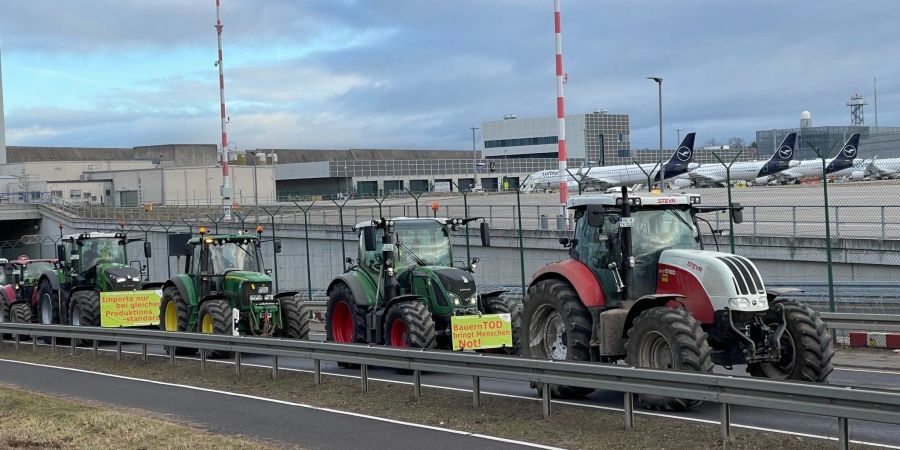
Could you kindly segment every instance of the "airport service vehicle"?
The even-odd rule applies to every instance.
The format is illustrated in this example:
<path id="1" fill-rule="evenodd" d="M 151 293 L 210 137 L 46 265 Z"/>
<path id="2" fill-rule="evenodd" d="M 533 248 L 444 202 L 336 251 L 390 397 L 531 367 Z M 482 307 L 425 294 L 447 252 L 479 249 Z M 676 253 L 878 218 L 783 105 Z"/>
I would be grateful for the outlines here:
<path id="1" fill-rule="evenodd" d="M 574 212 L 576 227 L 573 239 L 562 238 L 560 242 L 569 249 L 570 259 L 545 266 L 534 274 L 523 303 L 523 353 L 527 356 L 558 360 L 591 361 L 613 363 L 623 359 L 629 365 L 652 368 L 710 372 L 715 364 L 728 368 L 746 363 L 750 375 L 782 380 L 827 381 L 832 370 L 833 341 L 819 315 L 806 305 L 785 297 L 791 291 L 767 289 L 759 272 L 752 262 L 741 256 L 704 250 L 699 238 L 698 213 L 729 209 L 738 223 L 742 220 L 739 207 L 703 207 L 697 194 L 672 194 L 631 196 L 624 188 L 621 193 L 570 198 L 568 205 Z M 639 400 L 651 409 L 683 411 L 699 403 L 684 399 L 644 396 Z M 562 397 L 581 397 L 591 391 L 580 387 L 554 386 L 552 394 Z"/>
<path id="2" fill-rule="evenodd" d="M 572 174 L 564 173 L 570 191 L 577 191 L 579 180 L 583 187 L 604 190 L 611 187 L 628 186 L 648 182 L 647 172 L 651 176 L 653 181 L 658 182 L 662 174 L 658 165 L 645 165 L 630 164 L 626 165 L 595 167 L 584 169 L 579 169 Z M 670 179 L 686 173 L 699 165 L 693 162 L 695 133 L 688 133 L 676 150 L 665 164 L 665 178 Z M 540 190 L 558 189 L 564 177 L 560 176 L 560 170 L 544 170 L 530 175 L 522 187 L 524 192 L 530 192 Z"/>
<path id="3" fill-rule="evenodd" d="M 58 269 L 57 260 L 49 259 L 30 259 L 24 255 L 12 261 L 0 258 L 0 322 L 31 323 L 36 314 L 38 299 L 36 288 L 40 275 L 46 271 Z"/>
<path id="4" fill-rule="evenodd" d="M 451 233 L 480 218 L 453 219 L 447 218 L 385 218 L 357 224 L 354 228 L 359 237 L 359 252 L 356 264 L 349 258 L 350 268 L 329 283 L 326 315 L 326 340 L 347 343 L 374 343 L 398 347 L 443 348 L 478 350 L 500 347 L 500 352 L 517 353 L 521 302 L 504 296 L 502 291 L 478 292 L 474 278 L 478 258 L 474 258 L 462 268 L 454 266 Z M 502 344 L 475 337 L 468 338 L 455 331 L 464 329 L 466 320 L 482 321 L 472 326 L 490 327 L 504 321 L 505 340 Z M 488 224 L 482 222 L 480 228 L 482 246 L 490 246 L 490 232 Z"/>
<path id="5" fill-rule="evenodd" d="M 795 183 L 799 183 L 801 178 L 813 177 L 821 179 L 823 174 L 823 168 L 822 161 L 818 159 L 803 160 L 797 165 L 786 170 L 774 174 L 767 177 L 769 181 L 774 181 L 781 184 Z M 853 133 L 834 158 L 826 160 L 826 164 L 824 168 L 824 173 L 827 175 L 848 169 L 854 166 L 854 162 L 857 157 L 860 137 L 860 133 Z"/>
<path id="6" fill-rule="evenodd" d="M 184 272 L 165 282 L 158 311 L 160 330 L 259 336 L 276 336 L 300 339 L 307 339 L 309 332 L 309 320 L 306 306 L 295 291 L 274 292 L 270 270 L 264 268 L 260 246 L 263 229 L 257 226 L 257 237 L 241 231 L 237 234 L 208 234 L 205 227 L 200 227 L 199 236 L 188 240 L 184 248 L 185 261 Z M 192 354 L 198 350 L 189 348 L 176 348 L 177 354 Z M 210 357 L 227 357 L 231 352 L 211 352 Z M 275 252 L 280 252 L 280 240 L 273 241 Z"/>
<path id="7" fill-rule="evenodd" d="M 86 232 L 62 237 L 61 243 L 57 247 L 59 267 L 43 271 L 38 278 L 36 310 L 40 324 L 65 324 L 79 326 L 147 326 L 146 311 L 132 306 L 138 297 L 144 298 L 154 296 L 161 283 L 146 282 L 145 268 L 137 261 L 128 262 L 126 244 L 143 239 L 129 239 L 125 232 Z M 102 314 L 104 299 L 115 293 L 130 299 L 131 306 L 127 300 L 123 309 Z M 150 245 L 144 242 L 144 256 L 150 258 Z M 130 318 L 144 317 L 135 321 L 123 320 L 126 316 Z"/>
<path id="8" fill-rule="evenodd" d="M 730 171 L 730 178 L 732 182 L 743 181 L 749 182 L 773 175 L 801 164 L 793 159 L 797 133 L 789 133 L 775 151 L 768 161 L 749 161 L 737 162 L 732 165 Z M 694 186 L 724 186 L 728 178 L 726 168 L 721 164 L 715 163 L 713 164 L 704 164 L 689 171 L 687 175 Z M 679 180 L 674 184 L 679 187 L 687 187 L 683 180 Z"/>

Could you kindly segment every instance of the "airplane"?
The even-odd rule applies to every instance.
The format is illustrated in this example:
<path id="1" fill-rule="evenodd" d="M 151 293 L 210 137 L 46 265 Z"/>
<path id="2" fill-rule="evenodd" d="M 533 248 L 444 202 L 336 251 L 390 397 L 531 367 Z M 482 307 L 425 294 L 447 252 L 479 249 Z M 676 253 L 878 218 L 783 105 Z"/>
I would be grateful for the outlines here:
<path id="1" fill-rule="evenodd" d="M 737 162 L 732 165 L 730 171 L 731 182 L 742 181 L 752 181 L 772 175 L 800 164 L 798 161 L 792 161 L 796 139 L 796 133 L 789 133 L 781 143 L 768 161 L 751 161 Z M 705 164 L 689 171 L 688 175 L 694 186 L 716 186 L 723 185 L 726 181 L 726 168 L 721 164 Z M 677 184 L 684 183 L 680 179 Z"/>
<path id="2" fill-rule="evenodd" d="M 872 162 L 866 169 L 866 172 L 864 178 L 877 179 L 893 179 L 900 178 L 900 158 L 891 158 L 879 159 L 875 158 Z"/>
<path id="3" fill-rule="evenodd" d="M 810 177 L 814 177 L 821 178 L 823 169 L 822 161 L 819 159 L 802 160 L 799 164 L 786 170 L 767 176 L 762 184 L 773 181 L 783 184 L 798 183 L 801 178 Z M 860 134 L 855 132 L 849 138 L 845 144 L 834 158 L 826 160 L 825 173 L 827 175 L 853 167 L 858 153 Z"/>
<path id="4" fill-rule="evenodd" d="M 573 171 L 573 174 L 564 174 L 569 190 L 577 192 L 579 179 L 583 188 L 588 187 L 604 190 L 610 187 L 629 186 L 647 182 L 648 178 L 644 171 L 649 173 L 653 181 L 659 181 L 661 171 L 657 164 L 656 167 L 644 165 L 631 164 L 625 165 L 595 167 Z M 692 168 L 699 167 L 693 161 L 695 133 L 688 133 L 676 150 L 665 164 L 665 177 L 669 179 L 685 173 Z M 558 188 L 564 177 L 560 176 L 559 170 L 545 170 L 531 174 L 522 186 L 524 192 L 532 192 L 536 190 Z"/>

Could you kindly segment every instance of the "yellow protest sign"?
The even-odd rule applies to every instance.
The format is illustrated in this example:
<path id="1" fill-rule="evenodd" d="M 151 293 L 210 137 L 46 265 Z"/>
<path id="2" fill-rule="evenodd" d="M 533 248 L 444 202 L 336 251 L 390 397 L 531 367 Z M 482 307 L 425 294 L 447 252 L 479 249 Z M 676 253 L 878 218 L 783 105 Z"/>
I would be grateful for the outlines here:
<path id="1" fill-rule="evenodd" d="M 158 325 L 161 290 L 145 290 L 143 291 L 109 292 L 101 292 L 100 297 L 101 327 L 132 327 Z"/>
<path id="2" fill-rule="evenodd" d="M 453 350 L 474 350 L 507 347 L 512 347 L 512 328 L 510 314 L 491 314 L 479 316 L 451 316 L 451 330 Z"/>

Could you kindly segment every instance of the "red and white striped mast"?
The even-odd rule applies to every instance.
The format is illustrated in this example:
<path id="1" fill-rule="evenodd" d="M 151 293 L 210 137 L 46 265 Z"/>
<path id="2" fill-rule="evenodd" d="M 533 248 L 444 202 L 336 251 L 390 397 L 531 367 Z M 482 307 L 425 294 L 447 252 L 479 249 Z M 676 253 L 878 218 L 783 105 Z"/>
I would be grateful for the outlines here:
<path id="1" fill-rule="evenodd" d="M 222 163 L 223 175 L 223 179 L 221 187 L 221 195 L 223 198 L 223 220 L 227 222 L 232 220 L 231 210 L 232 206 L 232 189 L 230 179 L 230 174 L 228 152 L 228 143 L 226 125 L 227 120 L 225 102 L 224 74 L 222 42 L 222 32 L 223 26 L 220 19 L 220 0 L 216 0 L 216 23 L 215 27 L 217 32 L 218 48 L 218 59 L 216 64 L 219 72 L 220 102 L 221 136 L 221 148 L 220 155 Z"/>
<path id="2" fill-rule="evenodd" d="M 556 72 L 557 92 L 558 143 L 558 168 L 561 181 L 559 190 L 562 215 L 567 217 L 566 208 L 568 193 L 568 182 L 565 125 L 564 90 L 564 79 L 561 34 L 561 25 L 560 0 L 554 0 L 555 12 L 554 16 L 555 22 Z"/>

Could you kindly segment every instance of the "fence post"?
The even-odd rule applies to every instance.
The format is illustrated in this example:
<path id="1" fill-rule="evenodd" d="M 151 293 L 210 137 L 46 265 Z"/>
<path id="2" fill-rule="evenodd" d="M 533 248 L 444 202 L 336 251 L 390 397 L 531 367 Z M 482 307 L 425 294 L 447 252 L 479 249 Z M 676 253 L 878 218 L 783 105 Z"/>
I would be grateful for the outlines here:
<path id="1" fill-rule="evenodd" d="M 520 266 L 521 284 L 523 299 L 526 292 L 525 275 L 524 253 L 523 230 L 522 216 L 521 199 L 521 183 L 516 189 L 517 210 L 518 218 L 518 235 L 520 259 L 519 258 Z M 527 180 L 527 176 L 525 180 Z"/>
<path id="2" fill-rule="evenodd" d="M 333 200 L 332 201 L 338 209 L 339 213 L 339 227 L 341 251 L 342 258 L 341 258 L 343 270 L 345 272 L 347 271 L 346 256 L 345 242 L 344 237 L 344 232 L 343 209 L 346 204 L 349 200 L 348 196 L 341 205 L 337 201 Z M 417 206 L 418 204 L 418 198 L 416 198 Z"/>
<path id="3" fill-rule="evenodd" d="M 713 156 L 719 161 L 721 165 L 725 167 L 726 171 L 726 183 L 728 203 L 729 235 L 730 253 L 735 254 L 734 233 L 734 224 L 732 210 L 733 206 L 731 181 L 730 172 L 731 167 L 744 151 L 741 149 L 727 165 L 716 152 L 712 152 Z M 755 216 L 754 218 L 754 227 L 755 225 Z"/>
<path id="4" fill-rule="evenodd" d="M 269 212 L 269 210 L 264 206 L 263 211 L 270 217 L 270 221 L 272 230 L 273 248 L 273 262 L 274 282 L 275 292 L 278 292 L 279 288 L 278 266 L 277 259 L 277 254 L 274 250 L 274 243 L 277 238 L 276 232 L 275 219 L 275 215 L 283 208 L 279 205 L 273 212 Z"/>
<path id="5" fill-rule="evenodd" d="M 883 241 L 886 237 L 885 222 L 885 206 L 881 206 L 880 208 L 881 218 L 881 238 Z"/>
<path id="6" fill-rule="evenodd" d="M 835 211 L 835 233 L 838 238 L 840 238 L 840 217 L 839 213 L 840 209 L 839 205 L 834 207 Z"/>
<path id="7" fill-rule="evenodd" d="M 753 235 L 756 236 L 757 234 L 757 208 L 755 205 L 752 210 L 753 230 Z"/>
<path id="8" fill-rule="evenodd" d="M 308 213 L 315 203 L 314 200 L 306 209 L 302 208 L 295 200 L 294 204 L 303 211 L 304 219 L 305 245 L 306 253 L 307 273 L 308 301 L 312 302 L 312 295 L 311 264 L 309 248 L 308 221 Z"/>
<path id="9" fill-rule="evenodd" d="M 793 232 L 792 236 L 795 237 L 797 236 L 797 206 L 792 206 L 792 214 Z"/>
<path id="10" fill-rule="evenodd" d="M 822 174 L 824 201 L 825 223 L 825 235 L 827 263 L 827 270 L 829 293 L 829 312 L 836 312 L 836 308 L 834 292 L 833 267 L 832 258 L 832 249 L 829 210 L 828 180 L 826 170 L 826 159 L 817 147 L 810 145 L 816 153 L 822 164 Z"/>

